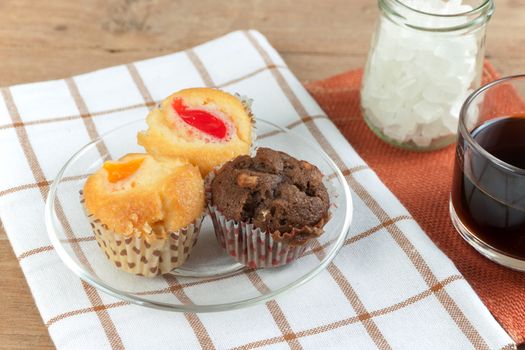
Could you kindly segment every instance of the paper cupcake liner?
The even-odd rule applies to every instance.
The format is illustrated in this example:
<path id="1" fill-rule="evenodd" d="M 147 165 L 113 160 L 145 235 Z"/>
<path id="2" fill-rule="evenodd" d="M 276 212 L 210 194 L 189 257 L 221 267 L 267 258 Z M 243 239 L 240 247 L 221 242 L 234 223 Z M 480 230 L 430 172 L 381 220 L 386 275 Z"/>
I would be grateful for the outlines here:
<path id="1" fill-rule="evenodd" d="M 249 153 L 252 157 L 256 150 L 255 142 L 257 138 L 257 126 L 256 119 L 251 107 L 254 100 L 245 95 L 242 95 L 238 93 L 234 93 L 234 96 L 240 100 L 244 107 L 250 118 L 251 123 L 252 127 L 251 138 L 251 144 Z M 214 168 L 218 169 L 222 164 Z"/>
<path id="2" fill-rule="evenodd" d="M 97 242 L 107 259 L 111 261 L 118 269 L 134 274 L 147 277 L 152 277 L 170 272 L 174 269 L 183 265 L 189 256 L 194 245 L 196 244 L 204 214 L 184 228 L 173 232 L 169 232 L 165 238 L 159 238 L 155 237 L 151 240 L 148 240 L 143 237 L 138 235 L 126 236 L 108 230 L 108 227 L 93 215 L 88 215 L 89 220 Z M 81 201 L 83 204 L 83 197 Z"/>
<path id="3" fill-rule="evenodd" d="M 210 205 L 208 208 L 213 224 L 216 237 L 219 243 L 228 254 L 240 263 L 251 268 L 261 268 L 276 267 L 288 264 L 301 256 L 309 246 L 311 240 L 304 244 L 295 246 L 284 242 L 279 242 L 273 239 L 271 234 L 244 222 L 239 223 L 233 220 L 229 220 L 214 206 Z"/>

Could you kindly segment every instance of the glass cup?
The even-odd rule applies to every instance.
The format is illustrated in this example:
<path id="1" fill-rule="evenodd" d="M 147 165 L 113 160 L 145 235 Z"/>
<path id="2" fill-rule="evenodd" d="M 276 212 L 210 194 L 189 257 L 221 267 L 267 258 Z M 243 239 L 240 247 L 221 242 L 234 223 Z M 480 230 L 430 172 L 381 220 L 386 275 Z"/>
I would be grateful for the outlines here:
<path id="1" fill-rule="evenodd" d="M 497 80 L 478 89 L 467 98 L 460 112 L 455 166 L 451 193 L 450 210 L 453 224 L 464 239 L 480 253 L 499 264 L 518 270 L 525 271 L 525 75 L 518 75 Z"/>

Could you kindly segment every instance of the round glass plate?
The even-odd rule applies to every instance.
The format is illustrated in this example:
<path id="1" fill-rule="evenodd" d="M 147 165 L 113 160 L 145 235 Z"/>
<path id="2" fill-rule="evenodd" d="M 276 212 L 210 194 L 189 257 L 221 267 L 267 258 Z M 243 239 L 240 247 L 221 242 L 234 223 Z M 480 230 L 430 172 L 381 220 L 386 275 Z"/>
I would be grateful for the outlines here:
<path id="1" fill-rule="evenodd" d="M 117 159 L 127 153 L 144 151 L 136 142 L 136 133 L 147 128 L 143 119 L 119 127 L 83 147 L 66 163 L 51 186 L 45 210 L 45 221 L 51 241 L 61 259 L 79 277 L 99 290 L 126 301 L 145 306 L 173 311 L 188 312 L 209 312 L 236 309 L 269 300 L 279 294 L 308 281 L 325 268 L 333 259 L 343 244 L 349 228 L 352 216 L 352 201 L 349 188 L 341 172 L 330 158 L 321 149 L 295 133 L 263 120 L 257 120 L 257 132 L 256 147 L 268 147 L 285 152 L 297 158 L 306 160 L 317 166 L 325 175 L 325 182 L 330 193 L 331 207 L 331 218 L 325 226 L 325 231 L 298 260 L 280 268 L 260 269 L 256 272 L 237 263 L 224 252 L 217 242 L 210 219 L 206 216 L 197 242 L 187 262 L 181 267 L 166 275 L 150 278 L 135 276 L 116 269 L 106 258 L 98 246 L 81 203 L 79 193 L 88 175 L 96 171 L 106 159 Z"/>

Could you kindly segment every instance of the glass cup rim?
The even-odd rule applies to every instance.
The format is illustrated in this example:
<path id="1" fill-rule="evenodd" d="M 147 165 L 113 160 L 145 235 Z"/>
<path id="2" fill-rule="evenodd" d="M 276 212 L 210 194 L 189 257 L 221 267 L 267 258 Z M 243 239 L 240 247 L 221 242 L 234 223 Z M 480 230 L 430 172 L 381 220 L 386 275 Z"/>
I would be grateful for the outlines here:
<path id="1" fill-rule="evenodd" d="M 525 74 L 517 74 L 498 79 L 482 86 L 470 94 L 463 104 L 460 111 L 458 127 L 458 133 L 460 133 L 465 141 L 473 148 L 487 159 L 499 167 L 520 175 L 525 176 L 525 169 L 520 168 L 506 162 L 493 155 L 480 145 L 472 136 L 468 130 L 465 123 L 467 112 L 471 104 L 478 96 L 494 87 L 503 83 L 518 79 L 518 80 L 525 79 Z"/>

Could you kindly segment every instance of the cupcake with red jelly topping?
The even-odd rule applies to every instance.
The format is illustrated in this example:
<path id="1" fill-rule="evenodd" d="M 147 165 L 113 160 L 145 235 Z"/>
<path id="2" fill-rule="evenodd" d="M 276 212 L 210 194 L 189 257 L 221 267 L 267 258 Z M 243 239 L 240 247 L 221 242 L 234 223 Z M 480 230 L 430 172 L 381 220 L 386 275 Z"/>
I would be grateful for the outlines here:
<path id="1" fill-rule="evenodd" d="M 249 106 L 240 98 L 216 89 L 206 88 L 192 88 L 179 91 L 171 95 L 161 102 L 159 106 L 151 111 L 147 118 L 148 130 L 138 133 L 138 143 L 144 147 L 148 153 L 156 157 L 180 157 L 199 167 L 203 176 L 207 174 L 215 167 L 237 156 L 250 153 L 253 136 L 252 124 L 253 120 Z"/>
<path id="2" fill-rule="evenodd" d="M 127 272 L 150 277 L 168 272 L 184 263 L 189 255 L 193 246 L 196 242 L 205 208 L 204 185 L 199 169 L 186 161 L 173 158 L 167 159 L 156 159 L 146 154 L 129 154 L 116 161 L 106 161 L 101 168 L 87 179 L 83 191 L 84 205 L 98 244 L 108 259 L 118 268 Z"/>

